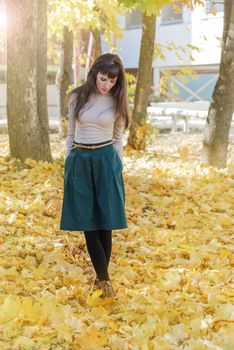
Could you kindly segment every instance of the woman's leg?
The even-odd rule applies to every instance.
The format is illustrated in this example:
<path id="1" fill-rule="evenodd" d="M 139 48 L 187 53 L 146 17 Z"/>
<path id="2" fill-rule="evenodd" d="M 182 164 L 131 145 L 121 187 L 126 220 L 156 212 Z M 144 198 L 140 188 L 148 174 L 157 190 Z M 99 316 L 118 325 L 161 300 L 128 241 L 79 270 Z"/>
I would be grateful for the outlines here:
<path id="1" fill-rule="evenodd" d="M 99 230 L 99 234 L 100 238 L 105 254 L 107 263 L 107 267 L 108 267 L 110 259 L 112 247 L 112 231 L 110 230 Z"/>
<path id="2" fill-rule="evenodd" d="M 100 237 L 99 232 L 100 231 L 97 230 L 93 231 L 84 231 L 88 252 L 95 270 L 98 278 L 100 281 L 105 280 L 109 280 L 108 267 L 105 253 Z"/>

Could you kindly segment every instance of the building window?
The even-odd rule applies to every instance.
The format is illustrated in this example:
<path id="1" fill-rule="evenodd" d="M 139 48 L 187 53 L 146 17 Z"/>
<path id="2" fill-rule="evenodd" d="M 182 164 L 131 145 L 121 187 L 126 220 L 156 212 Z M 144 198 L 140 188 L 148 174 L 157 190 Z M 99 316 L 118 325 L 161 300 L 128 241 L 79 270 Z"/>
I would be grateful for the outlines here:
<path id="1" fill-rule="evenodd" d="M 210 13 L 216 14 L 218 12 L 223 12 L 224 10 L 224 0 L 206 0 L 205 5 L 206 14 L 208 15 Z"/>
<path id="2" fill-rule="evenodd" d="M 132 9 L 134 10 L 130 11 L 127 13 L 125 18 L 126 18 L 125 26 L 126 30 L 131 29 L 140 28 L 142 25 L 142 13 L 137 9 Z"/>
<path id="3" fill-rule="evenodd" d="M 182 5 L 179 1 L 175 6 L 173 5 L 167 5 L 162 8 L 161 15 L 161 24 L 166 25 L 164 24 L 168 24 L 181 23 L 183 18 L 182 17 Z"/>

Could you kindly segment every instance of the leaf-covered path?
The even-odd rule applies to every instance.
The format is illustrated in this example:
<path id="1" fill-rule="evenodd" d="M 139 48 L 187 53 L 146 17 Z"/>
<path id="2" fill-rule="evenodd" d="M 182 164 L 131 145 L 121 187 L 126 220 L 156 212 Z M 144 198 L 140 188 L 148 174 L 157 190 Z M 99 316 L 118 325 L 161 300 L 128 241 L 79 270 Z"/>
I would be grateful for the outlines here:
<path id="1" fill-rule="evenodd" d="M 86 250 L 84 235 L 80 232 L 59 231 L 59 227 L 63 190 L 64 143 L 60 142 L 56 136 L 51 135 L 54 165 L 27 160 L 23 166 L 16 160 L 7 158 L 8 151 L 7 136 L 1 135 L 0 168 L 1 191 L 0 196 L 0 345 L 1 350 L 63 350 L 104 350 L 234 350 L 234 289 L 233 278 L 234 170 L 233 159 L 229 159 L 228 168 L 223 170 L 200 166 L 200 135 L 180 135 L 160 137 L 156 146 L 147 153 L 125 150 L 124 167 L 128 229 L 113 231 L 113 245 L 109 272 L 118 295 L 117 300 L 101 299 L 98 292 L 90 293 L 95 274 Z"/>

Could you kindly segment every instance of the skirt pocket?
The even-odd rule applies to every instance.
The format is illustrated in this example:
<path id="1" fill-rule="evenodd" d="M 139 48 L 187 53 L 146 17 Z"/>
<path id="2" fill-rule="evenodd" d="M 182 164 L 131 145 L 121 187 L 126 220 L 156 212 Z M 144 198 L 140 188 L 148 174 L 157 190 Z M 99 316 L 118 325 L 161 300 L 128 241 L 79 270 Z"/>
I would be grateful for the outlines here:
<path id="1" fill-rule="evenodd" d="M 121 160 L 117 152 L 114 147 L 113 151 L 105 153 L 106 158 L 112 173 L 112 177 L 114 178 L 115 185 L 120 198 L 123 203 L 125 202 L 125 193 L 123 177 L 122 173 L 123 167 L 122 161 Z"/>
<path id="2" fill-rule="evenodd" d="M 114 146 L 113 149 L 113 162 L 115 163 L 119 163 L 119 165 L 121 169 L 122 171 L 123 169 L 123 164 L 121 159 L 116 149 L 115 148 Z"/>

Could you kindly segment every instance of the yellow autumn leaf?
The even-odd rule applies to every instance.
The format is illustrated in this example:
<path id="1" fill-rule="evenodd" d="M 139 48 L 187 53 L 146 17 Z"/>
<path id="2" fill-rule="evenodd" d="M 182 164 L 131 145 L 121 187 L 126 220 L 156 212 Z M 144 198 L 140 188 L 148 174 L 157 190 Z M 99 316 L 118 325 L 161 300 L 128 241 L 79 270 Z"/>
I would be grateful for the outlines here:
<path id="1" fill-rule="evenodd" d="M 101 289 L 99 289 L 93 292 L 94 293 L 89 293 L 86 299 L 87 304 L 91 306 L 96 306 L 100 304 L 100 299 L 99 297 L 104 294 L 103 293 Z"/>

